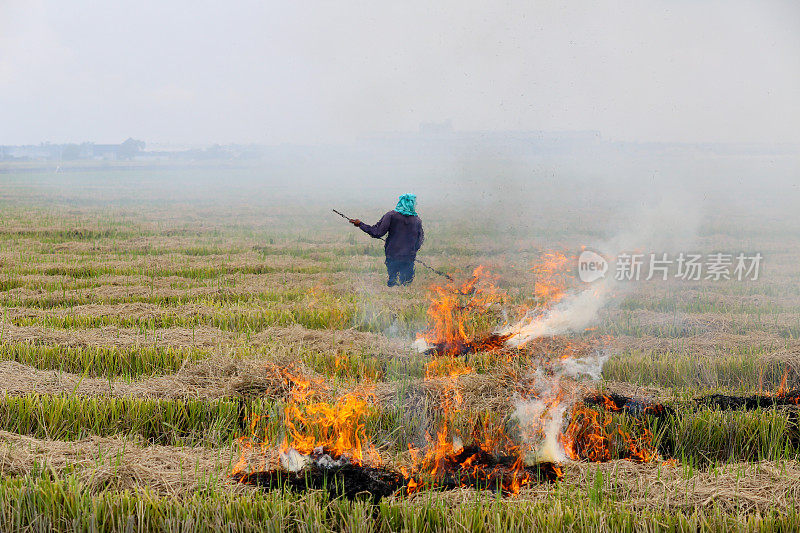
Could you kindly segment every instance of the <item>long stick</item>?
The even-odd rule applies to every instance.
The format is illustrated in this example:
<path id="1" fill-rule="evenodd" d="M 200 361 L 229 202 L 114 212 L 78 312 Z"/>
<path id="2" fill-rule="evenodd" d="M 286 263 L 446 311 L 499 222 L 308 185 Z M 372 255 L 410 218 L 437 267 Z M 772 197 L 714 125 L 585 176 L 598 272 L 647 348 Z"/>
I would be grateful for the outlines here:
<path id="1" fill-rule="evenodd" d="M 451 281 L 455 281 L 450 275 L 444 272 L 434 268 L 429 265 L 423 261 L 419 259 L 415 258 L 415 261 L 433 272 L 437 274 L 446 278 Z M 348 221 L 353 220 L 337 210 L 336 209 L 332 209 L 333 212 L 348 220 Z M 382 236 L 377 238 L 381 240 L 385 240 Z"/>

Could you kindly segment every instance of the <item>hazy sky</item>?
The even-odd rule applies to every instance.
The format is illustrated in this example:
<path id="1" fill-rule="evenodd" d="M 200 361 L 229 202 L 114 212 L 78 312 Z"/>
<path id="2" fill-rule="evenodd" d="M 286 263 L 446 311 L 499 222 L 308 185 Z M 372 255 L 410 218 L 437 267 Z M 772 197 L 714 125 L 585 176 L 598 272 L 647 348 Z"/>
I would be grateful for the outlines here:
<path id="1" fill-rule="evenodd" d="M 419 122 L 451 120 L 457 130 L 543 129 L 547 130 L 596 129 L 610 139 L 672 141 L 800 141 L 800 3 L 796 0 L 573 1 L 352 1 L 306 2 L 150 0 L 124 1 L 0 0 L 0 144 L 77 141 L 118 142 L 130 136 L 153 142 L 191 143 L 230 142 L 342 142 L 375 130 L 417 130 Z"/>

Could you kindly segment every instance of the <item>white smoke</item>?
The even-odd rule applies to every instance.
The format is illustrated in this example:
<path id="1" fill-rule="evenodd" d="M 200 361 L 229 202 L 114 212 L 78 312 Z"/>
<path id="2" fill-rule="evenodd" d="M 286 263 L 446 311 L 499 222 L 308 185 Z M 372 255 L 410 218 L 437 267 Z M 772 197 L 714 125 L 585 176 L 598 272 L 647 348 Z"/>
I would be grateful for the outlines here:
<path id="1" fill-rule="evenodd" d="M 593 381 L 597 381 L 601 379 L 603 365 L 611 355 L 611 350 L 602 350 L 595 353 L 591 356 L 579 359 L 569 358 L 562 360 L 563 370 L 562 375 L 573 378 L 579 379 L 583 377 L 587 377 Z"/>
<path id="2" fill-rule="evenodd" d="M 293 448 L 289 448 L 286 450 L 280 452 L 280 463 L 283 469 L 288 472 L 298 472 L 302 470 L 311 462 L 311 458 L 307 455 L 303 455 Z"/>
<path id="3" fill-rule="evenodd" d="M 500 329 L 497 333 L 510 336 L 505 343 L 511 346 L 519 346 L 539 337 L 550 336 L 582 331 L 595 322 L 599 312 L 607 303 L 613 283 L 613 279 L 602 281 L 581 292 L 568 296 L 561 302 L 544 313 L 540 312 L 527 316 L 518 322 Z"/>
<path id="4" fill-rule="evenodd" d="M 559 439 L 566 417 L 578 399 L 578 388 L 573 381 L 587 378 L 592 381 L 600 379 L 603 365 L 610 355 L 609 351 L 599 351 L 588 357 L 579 359 L 569 358 L 558 360 L 548 365 L 546 370 L 540 366 L 533 371 L 534 383 L 534 397 L 517 398 L 514 403 L 515 408 L 513 416 L 517 420 L 522 441 L 523 457 L 526 464 L 534 464 L 544 462 L 563 462 L 568 459 L 563 444 Z"/>
<path id="5" fill-rule="evenodd" d="M 541 366 L 533 369 L 534 383 L 533 397 L 515 400 L 515 417 L 519 424 L 527 464 L 550 461 L 559 462 L 567 459 L 563 444 L 559 439 L 565 420 L 578 400 L 577 393 L 579 388 L 573 381 L 587 378 L 593 382 L 601 379 L 603 365 L 612 353 L 606 350 L 581 359 L 571 358 L 562 359 L 550 366 L 545 373 Z M 611 271 L 604 278 L 589 285 L 586 289 L 570 295 L 549 310 L 536 311 L 515 324 L 502 328 L 498 333 L 512 336 L 505 342 L 512 346 L 519 346 L 536 338 L 583 331 L 597 320 L 600 311 L 621 288 Z M 608 260 L 613 260 L 620 253 L 641 250 L 657 253 L 676 252 L 676 246 L 692 246 L 698 219 L 698 210 L 687 210 L 685 202 L 680 205 L 663 201 L 657 206 L 642 212 L 628 225 L 628 229 L 609 241 L 598 246 Z"/>
<path id="6" fill-rule="evenodd" d="M 310 455 L 303 454 L 291 447 L 280 452 L 279 457 L 281 467 L 288 472 L 299 472 L 305 469 L 309 465 L 313 464 L 317 467 L 324 468 L 335 468 L 349 463 L 350 459 L 346 456 L 342 456 L 337 459 L 326 453 L 323 447 L 319 446 L 313 450 Z"/>
<path id="7" fill-rule="evenodd" d="M 524 459 L 527 465 L 542 462 L 563 462 L 568 458 L 560 438 L 565 421 L 569 417 L 582 389 L 575 381 L 584 380 L 597 381 L 601 379 L 603 366 L 612 353 L 602 349 L 589 356 L 578 359 L 570 357 L 545 363 L 532 369 L 530 373 L 534 379 L 531 394 L 515 399 L 514 418 L 518 421 Z M 693 245 L 699 210 L 692 208 L 689 202 L 671 202 L 663 201 L 659 205 L 641 210 L 614 238 L 595 246 L 610 263 L 622 252 L 673 253 L 682 249 L 687 250 Z M 624 284 L 615 280 L 614 272 L 610 271 L 602 278 L 587 285 L 585 289 L 569 295 L 550 309 L 535 309 L 517 323 L 500 328 L 496 333 L 510 336 L 505 342 L 511 346 L 519 346 L 539 337 L 581 332 L 597 321 L 600 312 L 616 294 L 623 292 Z M 421 352 L 430 346 L 421 338 L 413 345 Z"/>
<path id="8" fill-rule="evenodd" d="M 567 458 L 562 445 L 558 441 L 558 436 L 563 423 L 564 415 L 568 406 L 560 403 L 552 407 L 545 399 L 537 399 L 519 400 L 515 402 L 514 416 L 518 421 L 524 448 L 523 458 L 526 464 L 530 465 L 543 462 L 564 462 Z"/>
<path id="9" fill-rule="evenodd" d="M 613 238 L 595 246 L 611 264 L 621 253 L 638 251 L 644 253 L 666 253 L 686 250 L 693 245 L 699 220 L 699 209 L 695 208 L 694 203 L 684 199 L 680 201 L 662 199 L 659 204 L 641 209 L 638 214 L 626 223 L 624 228 Z M 586 289 L 570 295 L 549 310 L 535 310 L 518 322 L 501 328 L 497 333 L 510 336 L 505 342 L 511 346 L 520 346 L 539 337 L 581 332 L 596 322 L 600 311 L 609 301 L 613 295 L 623 291 L 623 284 L 617 281 L 613 271 L 608 271 L 604 278 L 588 285 Z"/>

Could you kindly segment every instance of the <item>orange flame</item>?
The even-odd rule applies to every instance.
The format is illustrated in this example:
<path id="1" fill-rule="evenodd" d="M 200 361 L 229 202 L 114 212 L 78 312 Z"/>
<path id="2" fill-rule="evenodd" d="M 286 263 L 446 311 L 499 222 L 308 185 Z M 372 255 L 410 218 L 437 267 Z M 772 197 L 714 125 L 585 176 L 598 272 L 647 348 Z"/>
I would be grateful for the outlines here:
<path id="1" fill-rule="evenodd" d="M 487 329 L 487 317 L 492 306 L 504 303 L 508 296 L 494 284 L 494 279 L 483 266 L 478 266 L 473 272 L 470 278 L 460 285 L 450 281 L 444 285 L 434 285 L 428 290 L 429 307 L 427 312 L 428 320 L 428 329 L 419 336 L 435 348 L 438 355 L 459 355 L 484 349 L 495 349 L 501 346 L 503 339 L 489 337 L 486 342 L 479 342 L 475 340 L 479 332 Z"/>
<path id="2" fill-rule="evenodd" d="M 587 460 L 591 462 L 602 462 L 610 460 L 616 455 L 637 462 L 649 462 L 657 458 L 658 454 L 653 443 L 653 436 L 650 430 L 640 422 L 635 426 L 638 434 L 633 435 L 624 431 L 618 426 L 615 431 L 607 430 L 613 419 L 610 413 L 602 413 L 579 402 L 573 409 L 571 421 L 565 432 L 561 435 L 561 441 L 569 458 L 575 460 Z M 605 404 L 612 412 L 620 410 L 610 398 L 603 396 Z M 616 446 L 622 448 L 619 452 L 615 453 Z"/>
<path id="3" fill-rule="evenodd" d="M 790 370 L 788 366 L 785 369 L 778 389 L 774 395 L 776 397 L 793 404 L 800 404 L 800 394 L 796 391 L 790 391 L 787 386 L 788 378 Z"/>
<path id="4" fill-rule="evenodd" d="M 407 492 L 409 493 L 450 480 L 448 483 L 457 482 L 458 486 L 467 487 L 483 484 L 498 485 L 506 494 L 517 494 L 525 486 L 534 482 L 534 474 L 527 470 L 519 447 L 506 432 L 503 426 L 490 423 L 490 417 L 478 417 L 469 437 L 471 444 L 466 448 L 462 443 L 465 435 L 461 435 L 453 421 L 462 410 L 462 397 L 459 378 L 474 371 L 461 358 L 436 357 L 426 366 L 426 381 L 436 380 L 441 387 L 439 407 L 440 420 L 434 436 L 427 434 L 427 445 L 423 451 L 409 447 L 415 466 L 409 477 Z M 553 467 L 553 474 L 557 479 L 563 475 L 558 467 Z M 500 465 L 494 463 L 498 457 L 505 457 L 506 462 Z"/>
<path id="5" fill-rule="evenodd" d="M 332 403 L 316 399 L 315 382 L 301 376 L 292 374 L 284 368 L 283 373 L 290 383 L 290 398 L 284 410 L 283 421 L 286 432 L 279 449 L 284 452 L 291 448 L 302 454 L 307 455 L 320 448 L 326 453 L 334 457 L 347 457 L 352 463 L 361 465 L 366 460 L 375 463 L 379 462 L 379 456 L 372 445 L 366 431 L 365 419 L 369 412 L 374 395 L 369 392 L 352 392 L 344 395 Z M 254 415 L 250 423 L 250 436 L 243 436 L 238 439 L 241 449 L 240 457 L 232 470 L 232 475 L 246 471 L 253 446 L 259 444 L 263 453 L 269 446 L 269 439 L 259 440 L 257 433 L 257 425 L 262 416 Z"/>
<path id="6" fill-rule="evenodd" d="M 446 479 L 456 479 L 463 486 L 475 486 L 476 480 L 498 482 L 506 492 L 515 494 L 535 480 L 525 461 L 529 443 L 507 434 L 504 427 L 478 421 L 468 436 L 459 433 L 458 416 L 463 414 L 462 377 L 475 371 L 460 357 L 434 357 L 426 366 L 425 378 L 434 390 L 439 390 L 437 410 L 438 425 L 430 429 L 424 450 L 410 447 L 413 467 L 403 473 L 408 494 Z M 290 395 L 281 417 L 286 433 L 280 445 L 281 452 L 291 449 L 308 456 L 318 449 L 336 457 L 346 457 L 356 465 L 381 462 L 368 434 L 366 420 L 375 398 L 371 392 L 350 392 L 333 401 L 325 401 L 318 396 L 319 383 L 282 370 L 290 385 Z M 508 295 L 494 284 L 494 278 L 480 265 L 465 282 L 434 286 L 429 290 L 428 329 L 419 336 L 434 346 L 436 354 L 449 356 L 501 348 L 508 337 L 497 335 L 479 337 L 492 329 L 493 309 L 508 302 Z M 621 455 L 632 460 L 645 462 L 657 457 L 649 430 L 641 426 L 630 435 L 619 428 L 611 430 L 612 412 L 620 410 L 610 397 L 602 397 L 605 409 L 601 412 L 579 403 L 572 408 L 570 424 L 563 430 L 563 417 L 574 399 L 572 384 L 557 382 L 550 398 L 538 398 L 545 403 L 545 415 L 524 429 L 533 433 L 549 431 L 550 440 L 562 428 L 557 439 L 572 460 L 606 461 Z M 557 252 L 549 252 L 535 268 L 537 305 L 548 306 L 562 299 L 566 292 L 572 258 Z M 574 356 L 580 346 L 566 339 L 557 339 L 554 346 L 542 340 L 530 349 L 548 352 L 541 357 L 544 364 L 552 354 L 564 358 Z M 242 454 L 233 471 L 242 473 L 247 466 L 246 458 L 254 445 L 260 444 L 263 452 L 267 443 L 255 438 L 259 417 L 253 417 L 250 430 L 251 436 L 240 438 Z M 334 363 L 336 372 L 345 370 L 346 362 L 338 357 Z M 563 474 L 557 465 L 552 466 L 555 477 L 560 478 Z M 463 447 L 463 437 L 469 437 L 471 444 Z"/>
<path id="7" fill-rule="evenodd" d="M 365 419 L 369 409 L 369 401 L 375 399 L 371 393 L 360 393 L 352 392 L 344 395 L 332 403 L 313 399 L 314 392 L 310 380 L 297 376 L 287 375 L 293 386 L 290 400 L 284 410 L 284 424 L 287 431 L 281 446 L 281 452 L 293 448 L 302 454 L 309 454 L 320 447 L 333 456 L 347 455 L 354 464 L 362 464 L 364 457 L 364 446 L 367 445 L 371 460 L 378 456 L 368 443 L 365 427 Z"/>
<path id="8" fill-rule="evenodd" d="M 788 376 L 789 370 L 788 365 L 784 371 L 781 380 L 776 396 L 781 397 L 786 396 L 787 392 L 788 392 L 787 387 Z"/>
<path id="9" fill-rule="evenodd" d="M 541 301 L 543 305 L 551 305 L 558 302 L 565 296 L 567 288 L 567 280 L 572 277 L 568 272 L 575 258 L 556 251 L 551 251 L 543 254 L 541 259 L 532 269 L 536 278 L 534 288 L 534 293 L 537 299 Z"/>

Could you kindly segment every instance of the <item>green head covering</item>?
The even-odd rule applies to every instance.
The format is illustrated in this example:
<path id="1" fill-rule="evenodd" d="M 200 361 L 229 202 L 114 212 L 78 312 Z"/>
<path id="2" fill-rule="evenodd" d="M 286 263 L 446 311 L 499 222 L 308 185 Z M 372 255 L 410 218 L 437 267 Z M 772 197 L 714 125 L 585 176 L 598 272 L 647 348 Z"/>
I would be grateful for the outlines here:
<path id="1" fill-rule="evenodd" d="M 416 201 L 416 194 L 404 194 L 399 197 L 399 200 L 395 209 L 398 213 L 409 216 L 417 216 L 417 212 L 415 211 Z"/>

